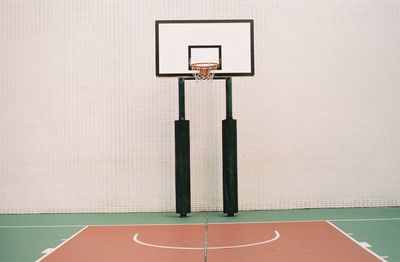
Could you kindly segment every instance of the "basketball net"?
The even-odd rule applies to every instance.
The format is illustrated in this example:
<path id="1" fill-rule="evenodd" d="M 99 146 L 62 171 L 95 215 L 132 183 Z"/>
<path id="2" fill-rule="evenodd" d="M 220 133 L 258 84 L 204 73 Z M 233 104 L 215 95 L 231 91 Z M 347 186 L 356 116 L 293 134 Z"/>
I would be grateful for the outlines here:
<path id="1" fill-rule="evenodd" d="M 208 62 L 202 62 L 200 63 L 195 63 L 191 65 L 191 70 L 193 70 L 193 75 L 196 80 L 212 80 L 214 76 L 215 72 L 215 71 L 218 67 L 219 64 L 218 63 Z"/>

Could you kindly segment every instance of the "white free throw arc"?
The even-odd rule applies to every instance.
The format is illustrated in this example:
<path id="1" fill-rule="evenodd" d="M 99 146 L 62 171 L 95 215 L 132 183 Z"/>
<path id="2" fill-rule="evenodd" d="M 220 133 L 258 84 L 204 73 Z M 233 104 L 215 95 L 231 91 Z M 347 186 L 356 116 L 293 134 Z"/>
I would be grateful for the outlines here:
<path id="1" fill-rule="evenodd" d="M 241 248 L 254 246 L 266 244 L 275 241 L 280 238 L 280 233 L 276 230 L 273 232 L 275 233 L 275 237 L 274 238 L 259 242 L 245 244 L 237 245 L 225 246 L 209 247 L 206 249 L 210 250 L 227 249 Z M 139 237 L 139 233 L 136 233 L 133 237 L 133 241 L 141 245 L 147 246 L 150 247 L 166 249 L 189 250 L 204 250 L 204 247 L 185 247 L 173 246 L 159 245 L 147 243 L 142 241 L 138 239 Z"/>

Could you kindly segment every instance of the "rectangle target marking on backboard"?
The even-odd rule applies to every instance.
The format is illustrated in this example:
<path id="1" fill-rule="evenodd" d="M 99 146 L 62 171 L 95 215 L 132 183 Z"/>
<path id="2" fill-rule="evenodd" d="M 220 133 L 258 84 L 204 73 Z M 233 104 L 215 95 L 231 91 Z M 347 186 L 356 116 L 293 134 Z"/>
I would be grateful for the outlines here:
<path id="1" fill-rule="evenodd" d="M 194 46 L 189 44 L 188 49 L 188 68 L 190 71 L 190 66 L 195 63 L 200 63 L 205 62 L 210 63 L 218 63 L 218 65 L 217 69 L 220 70 L 222 69 L 222 49 L 221 45 L 198 45 Z"/>
<path id="2" fill-rule="evenodd" d="M 220 64 L 215 72 L 216 76 L 254 76 L 254 21 L 241 19 L 238 20 L 159 20 L 155 21 L 156 59 L 156 76 L 176 77 L 185 76 L 191 76 L 190 64 L 204 62 L 214 62 Z"/>

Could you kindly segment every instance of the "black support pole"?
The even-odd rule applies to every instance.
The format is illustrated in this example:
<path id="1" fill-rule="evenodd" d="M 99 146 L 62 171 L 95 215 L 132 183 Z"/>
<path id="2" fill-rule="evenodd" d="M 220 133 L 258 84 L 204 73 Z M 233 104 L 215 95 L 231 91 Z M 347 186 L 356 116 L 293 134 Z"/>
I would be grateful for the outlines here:
<path id="1" fill-rule="evenodd" d="M 226 77 L 226 117 L 227 119 L 231 119 L 233 118 L 232 107 L 232 80 L 229 76 L 227 79 Z"/>
<path id="2" fill-rule="evenodd" d="M 185 102 L 184 83 L 184 79 L 179 78 L 179 120 L 175 120 L 175 179 L 176 201 L 176 213 L 179 213 L 181 217 L 187 216 L 187 213 L 191 213 L 190 192 L 190 136 L 189 121 L 185 119 Z"/>
<path id="3" fill-rule="evenodd" d="M 222 121 L 223 163 L 223 212 L 229 216 L 234 216 L 234 214 L 238 212 L 238 189 L 237 166 L 237 128 L 236 121 L 233 117 L 232 110 L 232 80 L 229 76 L 226 80 L 226 119 Z"/>
<path id="4" fill-rule="evenodd" d="M 179 78 L 179 114 L 179 120 L 185 120 L 185 83 L 183 78 Z"/>

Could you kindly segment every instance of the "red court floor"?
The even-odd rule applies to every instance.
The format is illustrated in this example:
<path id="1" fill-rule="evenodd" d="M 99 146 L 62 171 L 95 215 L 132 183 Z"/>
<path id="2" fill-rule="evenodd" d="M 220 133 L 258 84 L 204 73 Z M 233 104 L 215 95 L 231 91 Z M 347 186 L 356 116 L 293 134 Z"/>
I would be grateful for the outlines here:
<path id="1" fill-rule="evenodd" d="M 190 261 L 204 261 L 215 262 L 228 261 L 232 262 L 265 261 L 354 261 L 382 261 L 378 257 L 363 248 L 328 222 L 323 221 L 319 222 L 246 223 L 224 224 L 168 225 L 112 226 L 89 226 L 73 237 L 47 256 L 39 260 L 48 262 L 79 261 L 93 262 L 108 261 L 161 261 L 165 262 Z"/>

